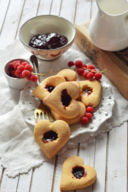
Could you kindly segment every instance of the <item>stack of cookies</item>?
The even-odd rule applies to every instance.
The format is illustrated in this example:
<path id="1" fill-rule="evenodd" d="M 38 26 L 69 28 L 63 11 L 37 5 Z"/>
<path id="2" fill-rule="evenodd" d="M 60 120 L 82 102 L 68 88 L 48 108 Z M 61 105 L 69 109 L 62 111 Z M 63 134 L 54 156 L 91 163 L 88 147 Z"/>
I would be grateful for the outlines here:
<path id="1" fill-rule="evenodd" d="M 60 71 L 60 72 L 53 76 L 51 76 L 47 78 L 38 85 L 33 91 L 33 96 L 37 97 L 43 101 L 51 110 L 52 116 L 53 114 L 54 119 L 58 120 L 62 120 L 66 121 L 69 125 L 79 122 L 82 116 L 85 114 L 86 110 L 86 106 L 91 105 L 95 107 L 100 103 L 101 93 L 101 85 L 99 81 L 95 80 L 91 81 L 89 80 L 77 81 L 77 76 L 76 72 L 70 69 L 64 69 Z"/>

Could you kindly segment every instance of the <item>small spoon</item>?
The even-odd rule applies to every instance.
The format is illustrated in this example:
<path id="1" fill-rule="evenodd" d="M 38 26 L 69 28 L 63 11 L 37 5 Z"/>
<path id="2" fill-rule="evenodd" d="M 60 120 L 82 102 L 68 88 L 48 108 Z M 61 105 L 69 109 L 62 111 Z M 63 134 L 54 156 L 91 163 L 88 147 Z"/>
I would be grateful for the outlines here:
<path id="1" fill-rule="evenodd" d="M 38 60 L 36 56 L 35 55 L 31 55 L 30 58 L 31 64 L 32 62 L 33 68 L 35 73 L 39 73 L 39 69 Z M 39 77 L 38 78 L 37 83 L 39 86 L 40 81 Z"/>
<path id="2" fill-rule="evenodd" d="M 39 73 L 38 60 L 36 56 L 35 55 L 31 55 L 30 58 L 31 64 L 32 62 L 33 68 L 35 73 Z M 41 103 L 45 108 L 45 110 L 50 111 L 50 108 L 44 103 L 43 102 L 41 99 Z M 37 85 L 41 84 L 40 83 L 40 80 L 38 76 Z"/>

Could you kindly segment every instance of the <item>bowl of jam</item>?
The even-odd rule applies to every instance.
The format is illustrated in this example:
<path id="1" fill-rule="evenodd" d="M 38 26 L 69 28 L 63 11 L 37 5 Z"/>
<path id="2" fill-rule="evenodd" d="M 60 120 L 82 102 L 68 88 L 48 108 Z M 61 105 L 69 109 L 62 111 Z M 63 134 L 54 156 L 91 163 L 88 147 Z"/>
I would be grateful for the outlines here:
<path id="1" fill-rule="evenodd" d="M 55 59 L 64 53 L 72 44 L 74 40 L 76 32 L 74 27 L 72 23 L 66 19 L 65 18 L 53 15 L 41 15 L 30 19 L 23 24 L 20 29 L 19 37 L 22 43 L 31 53 L 36 55 L 39 59 L 48 60 L 53 60 Z"/>

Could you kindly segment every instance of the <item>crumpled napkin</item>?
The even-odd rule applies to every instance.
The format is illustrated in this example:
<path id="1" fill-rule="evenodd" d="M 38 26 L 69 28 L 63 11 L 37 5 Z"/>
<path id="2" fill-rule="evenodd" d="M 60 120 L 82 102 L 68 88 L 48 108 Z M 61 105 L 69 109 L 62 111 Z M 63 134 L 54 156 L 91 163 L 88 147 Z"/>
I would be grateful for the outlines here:
<path id="1" fill-rule="evenodd" d="M 28 127 L 24 121 L 22 114 L 18 105 L 17 105 L 10 111 L 0 116 L 0 161 L 1 163 L 6 169 L 7 174 L 12 177 L 17 175 L 20 173 L 28 172 L 32 167 L 39 166 L 43 161 L 43 155 L 40 151 L 38 146 L 35 143 L 33 135 L 33 130 L 32 130 Z"/>
<path id="2" fill-rule="evenodd" d="M 47 160 L 43 154 L 40 150 L 37 144 L 35 143 L 33 135 L 33 127 L 28 124 L 24 121 L 23 114 L 19 105 L 20 91 L 13 89 L 9 88 L 6 80 L 3 74 L 3 66 L 10 60 L 16 58 L 20 58 L 29 59 L 30 53 L 26 51 L 24 47 L 18 41 L 14 41 L 13 43 L 4 50 L 0 51 L 0 81 L 0 140 L 0 164 L 7 169 L 5 171 L 9 177 L 14 177 L 20 173 L 28 172 L 32 168 L 38 166 Z M 107 121 L 103 126 L 106 127 L 106 131 L 113 127 L 118 126 L 125 121 L 128 120 L 127 109 L 128 111 L 128 101 L 122 97 L 118 91 L 109 81 L 106 77 L 103 77 L 103 81 L 107 82 L 112 86 L 113 92 L 115 99 L 116 104 L 113 110 L 113 114 L 112 118 Z M 40 72 L 47 71 L 49 65 L 51 71 L 58 66 L 58 70 L 63 67 L 63 63 L 67 63 L 67 61 L 72 60 L 81 59 L 87 63 L 91 63 L 91 61 L 75 47 L 69 49 L 63 56 L 56 60 L 52 62 L 52 67 L 50 62 L 48 63 L 42 62 L 42 65 L 40 67 Z"/>

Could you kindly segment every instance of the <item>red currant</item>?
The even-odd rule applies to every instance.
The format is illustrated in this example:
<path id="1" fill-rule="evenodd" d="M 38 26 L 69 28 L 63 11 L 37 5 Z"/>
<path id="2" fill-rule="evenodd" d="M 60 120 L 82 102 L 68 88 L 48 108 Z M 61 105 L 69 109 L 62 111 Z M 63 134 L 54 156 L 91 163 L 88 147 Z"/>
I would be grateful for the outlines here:
<path id="1" fill-rule="evenodd" d="M 15 61 L 10 62 L 10 64 L 9 64 L 12 68 L 17 69 L 17 67 L 20 65 L 20 61 L 19 60 L 15 60 Z"/>
<path id="2" fill-rule="evenodd" d="M 87 106 L 86 108 L 86 112 L 89 113 L 93 113 L 94 109 L 92 106 Z"/>
<path id="3" fill-rule="evenodd" d="M 32 74 L 30 72 L 30 76 L 27 77 L 27 79 L 31 81 L 31 78 Z"/>
<path id="4" fill-rule="evenodd" d="M 25 70 L 27 70 L 31 72 L 33 71 L 33 69 L 31 65 L 30 64 L 26 64 L 28 65 L 25 65 L 24 69 L 25 67 Z"/>
<path id="5" fill-rule="evenodd" d="M 73 61 L 69 61 L 68 64 L 69 68 L 70 67 L 74 66 L 74 62 Z"/>
<path id="6" fill-rule="evenodd" d="M 83 74 L 83 77 L 86 79 L 89 72 L 87 71 L 86 70 Z"/>
<path id="7" fill-rule="evenodd" d="M 88 65 L 84 64 L 81 66 L 85 69 L 88 67 L 86 66 Z"/>
<path id="8" fill-rule="evenodd" d="M 81 68 L 83 64 L 81 60 L 77 60 L 75 63 L 75 65 L 77 68 Z"/>
<path id="9" fill-rule="evenodd" d="M 29 63 L 25 61 L 22 61 L 22 65 L 25 66 Z"/>
<path id="10" fill-rule="evenodd" d="M 36 82 L 38 78 L 37 76 L 32 74 L 30 80 L 34 82 Z"/>
<path id="11" fill-rule="evenodd" d="M 97 71 L 98 70 L 94 69 L 90 71 L 93 72 L 94 75 Z"/>
<path id="12" fill-rule="evenodd" d="M 22 73 L 22 77 L 25 78 L 26 78 L 30 77 L 31 73 L 30 71 L 26 70 L 25 69 Z"/>
<path id="13" fill-rule="evenodd" d="M 16 69 L 21 65 L 18 63 L 16 64 L 14 69 Z"/>
<path id="14" fill-rule="evenodd" d="M 95 66 L 93 65 L 88 65 L 87 68 L 90 69 L 95 69 Z"/>
<path id="15" fill-rule="evenodd" d="M 77 68 L 77 72 L 79 75 L 83 75 L 84 71 L 84 69 L 82 68 Z"/>
<path id="16" fill-rule="evenodd" d="M 16 77 L 20 78 L 21 76 L 21 71 L 20 71 L 17 69 L 14 73 Z"/>
<path id="17" fill-rule="evenodd" d="M 85 116 L 84 115 L 81 119 L 81 124 L 83 124 L 83 125 L 88 123 L 89 119 Z"/>
<path id="18" fill-rule="evenodd" d="M 102 74 L 100 72 L 96 72 L 98 73 L 95 73 L 95 78 L 96 80 L 100 80 L 102 78 Z"/>
<path id="19" fill-rule="evenodd" d="M 88 72 L 87 77 L 88 79 L 92 79 L 94 75 L 93 72 Z"/>
<path id="20" fill-rule="evenodd" d="M 85 115 L 88 119 L 92 119 L 92 113 L 88 113 L 90 112 L 86 113 Z"/>
<path id="21" fill-rule="evenodd" d="M 23 65 L 19 65 L 17 68 L 17 70 L 21 71 L 22 72 L 24 70 L 24 66 Z"/>
<path id="22" fill-rule="evenodd" d="M 15 65 L 13 63 L 9 63 L 10 68 L 13 68 L 14 70 Z"/>

